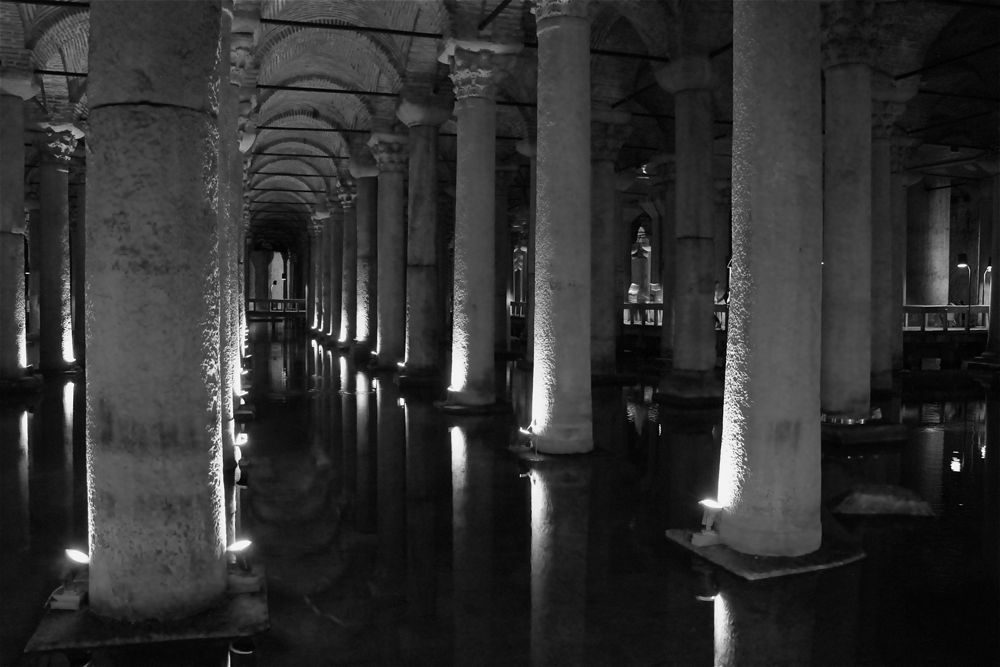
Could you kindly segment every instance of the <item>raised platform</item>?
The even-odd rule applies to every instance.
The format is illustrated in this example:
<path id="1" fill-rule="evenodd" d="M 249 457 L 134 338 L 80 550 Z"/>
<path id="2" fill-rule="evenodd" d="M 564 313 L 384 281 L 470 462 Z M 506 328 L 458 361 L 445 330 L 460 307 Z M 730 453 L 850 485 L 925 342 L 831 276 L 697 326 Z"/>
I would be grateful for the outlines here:
<path id="1" fill-rule="evenodd" d="M 910 435 L 907 427 L 901 424 L 868 423 L 857 425 L 844 425 L 828 423 L 822 423 L 821 428 L 821 440 L 823 445 L 873 445 L 895 443 L 905 443 Z"/>
<path id="2" fill-rule="evenodd" d="M 754 556 L 741 553 L 722 545 L 698 547 L 691 544 L 692 531 L 684 529 L 667 529 L 666 538 L 687 551 L 712 563 L 742 578 L 752 581 L 793 575 L 829 569 L 861 560 L 865 555 L 861 548 L 851 543 L 838 541 L 825 534 L 820 548 L 809 554 L 797 557 L 780 557 Z"/>
<path id="3" fill-rule="evenodd" d="M 254 567 L 253 574 L 259 577 L 261 585 L 259 590 L 249 593 L 229 593 L 220 604 L 193 617 L 172 622 L 134 624 L 101 617 L 91 612 L 86 604 L 80 610 L 46 610 L 35 632 L 24 649 L 24 653 L 31 653 L 130 646 L 163 642 L 222 639 L 252 636 L 267 630 L 270 625 L 267 601 L 266 581 L 261 567 Z"/>

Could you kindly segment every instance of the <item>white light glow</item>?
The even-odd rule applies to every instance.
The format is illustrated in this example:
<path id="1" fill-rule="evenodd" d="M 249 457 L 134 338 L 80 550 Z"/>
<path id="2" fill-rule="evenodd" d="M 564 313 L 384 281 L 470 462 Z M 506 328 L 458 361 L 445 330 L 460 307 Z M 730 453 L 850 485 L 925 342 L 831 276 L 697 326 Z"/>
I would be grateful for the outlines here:
<path id="1" fill-rule="evenodd" d="M 466 484 L 467 452 L 467 444 L 464 432 L 462 431 L 461 427 L 454 426 L 449 428 L 451 447 L 451 464 L 453 495 L 454 499 L 462 499 Z"/>
<path id="2" fill-rule="evenodd" d="M 234 443 L 237 447 L 241 447 L 249 445 L 249 437 L 247 433 L 238 433 L 235 437 Z"/>
<path id="3" fill-rule="evenodd" d="M 721 510 L 724 506 L 716 500 L 712 499 L 704 499 L 698 502 L 706 509 Z"/>
<path id="4" fill-rule="evenodd" d="M 235 447 L 233 451 L 234 459 L 236 463 L 239 463 L 242 459 L 242 455 L 241 450 L 239 447 Z"/>
<path id="5" fill-rule="evenodd" d="M 962 467 L 961 458 L 957 455 L 953 455 L 950 462 L 950 470 L 953 472 L 961 472 Z"/>
<path id="6" fill-rule="evenodd" d="M 980 446 L 980 455 L 981 459 L 985 459 L 986 457 L 986 445 L 984 444 Z"/>
<path id="7" fill-rule="evenodd" d="M 406 406 L 406 402 L 404 398 L 400 396 L 397 400 L 397 406 L 405 408 Z"/>
<path id="8" fill-rule="evenodd" d="M 527 436 L 532 436 L 532 431 L 528 428 L 523 427 L 519 428 L 519 433 L 520 433 Z"/>
<path id="9" fill-rule="evenodd" d="M 238 553 L 243 551 L 247 549 L 252 543 L 252 541 L 248 539 L 241 539 L 234 542 L 226 548 L 226 551 L 233 553 Z"/>
<path id="10" fill-rule="evenodd" d="M 90 564 L 90 556 L 85 552 L 75 549 L 70 548 L 65 550 L 65 555 L 71 560 L 80 564 Z"/>

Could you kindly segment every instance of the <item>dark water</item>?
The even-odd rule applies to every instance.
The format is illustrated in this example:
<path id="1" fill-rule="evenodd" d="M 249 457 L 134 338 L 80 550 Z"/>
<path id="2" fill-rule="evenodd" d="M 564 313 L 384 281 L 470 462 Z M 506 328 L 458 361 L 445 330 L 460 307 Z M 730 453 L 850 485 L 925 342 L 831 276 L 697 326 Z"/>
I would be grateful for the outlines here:
<path id="1" fill-rule="evenodd" d="M 998 665 L 998 572 L 1000 397 L 985 394 L 943 402 L 908 401 L 889 411 L 912 429 L 905 445 L 824 449 L 824 497 L 830 507 L 858 484 L 898 485 L 916 492 L 933 507 L 936 517 L 825 517 L 827 529 L 842 531 L 861 542 L 868 556 L 859 563 L 823 572 L 749 583 L 707 566 L 670 546 L 663 537 L 664 528 L 698 526 L 701 497 L 714 496 L 720 437 L 719 414 L 677 414 L 651 403 L 649 387 L 594 387 L 596 454 L 539 461 L 516 453 L 517 426 L 526 424 L 530 378 L 510 365 L 498 369 L 515 411 L 486 417 L 447 417 L 432 405 L 436 396 L 402 395 L 391 377 L 359 371 L 351 359 L 307 342 L 300 331 L 258 324 L 252 331 L 252 391 L 258 418 L 247 426 L 239 532 L 254 540 L 252 558 L 266 567 L 272 628 L 256 640 L 256 654 L 232 659 L 234 665 L 712 665 Z M 37 404 L 0 408 L 1 665 L 27 664 L 19 656 L 63 567 L 62 548 L 86 542 L 82 385 L 52 381 Z"/>

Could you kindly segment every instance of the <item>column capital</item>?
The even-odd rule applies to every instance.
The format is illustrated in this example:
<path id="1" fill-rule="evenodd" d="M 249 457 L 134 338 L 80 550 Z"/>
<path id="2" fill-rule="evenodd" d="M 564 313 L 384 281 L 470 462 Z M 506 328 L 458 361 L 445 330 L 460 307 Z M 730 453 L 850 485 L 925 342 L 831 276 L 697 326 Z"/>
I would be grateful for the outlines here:
<path id="1" fill-rule="evenodd" d="M 665 90 L 673 94 L 687 90 L 711 90 L 716 84 L 716 77 L 710 60 L 704 56 L 687 55 L 679 57 L 656 72 L 656 78 L 660 86 Z"/>
<path id="2" fill-rule="evenodd" d="M 890 150 L 891 168 L 891 172 L 898 173 L 905 171 L 904 163 L 909 160 L 917 146 L 920 144 L 919 140 L 907 137 L 897 136 L 893 136 Z"/>
<path id="3" fill-rule="evenodd" d="M 609 110 L 592 110 L 591 119 L 591 162 L 603 160 L 615 161 L 622 146 L 631 134 L 633 128 L 629 123 L 631 119 L 631 114 Z"/>
<path id="4" fill-rule="evenodd" d="M 436 127 L 441 125 L 451 118 L 452 109 L 434 101 L 419 101 L 404 97 L 397 108 L 396 117 L 408 127 L 421 126 L 432 126 Z"/>
<path id="5" fill-rule="evenodd" d="M 438 60 L 450 65 L 451 71 L 449 77 L 453 83 L 456 102 L 472 97 L 494 100 L 498 83 L 506 73 L 507 68 L 513 63 L 513 56 L 523 48 L 520 44 L 502 44 L 484 41 L 448 39 Z"/>
<path id="6" fill-rule="evenodd" d="M 876 99 L 872 100 L 872 136 L 873 140 L 888 140 L 892 137 L 895 121 L 900 116 L 904 110 L 904 105 L 891 101 Z"/>
<path id="7" fill-rule="evenodd" d="M 343 189 L 338 195 L 338 200 L 342 209 L 346 211 L 346 210 L 354 208 L 357 195 L 352 189 Z"/>
<path id="8" fill-rule="evenodd" d="M 78 141 L 78 135 L 71 129 L 60 129 L 56 126 L 46 128 L 44 136 L 37 139 L 36 143 L 44 162 L 53 163 L 68 167 Z"/>
<path id="9" fill-rule="evenodd" d="M 24 100 L 30 99 L 40 92 L 40 87 L 32 71 L 27 69 L 8 67 L 0 67 L 0 95 L 6 95 L 19 97 Z"/>
<path id="10" fill-rule="evenodd" d="M 515 146 L 517 152 L 523 156 L 533 159 L 537 156 L 537 145 L 535 141 L 531 139 L 526 138 L 517 142 Z"/>
<path id="11" fill-rule="evenodd" d="M 348 169 L 352 177 L 357 180 L 357 179 L 377 177 L 378 173 L 378 168 L 371 154 L 365 154 L 361 153 L 349 159 Z"/>
<path id="12" fill-rule="evenodd" d="M 874 19 L 874 0 L 835 0 L 822 4 L 822 24 L 824 68 L 848 64 L 871 64 L 874 54 L 876 27 Z"/>
<path id="13" fill-rule="evenodd" d="M 549 18 L 572 17 L 589 19 L 588 10 L 589 0 L 536 0 L 532 13 L 535 14 L 536 22 L 540 22 Z"/>
<path id="14" fill-rule="evenodd" d="M 253 33 L 235 32 L 231 34 L 230 49 L 230 84 L 240 86 L 244 78 L 246 71 L 254 67 L 252 51 L 253 47 Z"/>
<path id="15" fill-rule="evenodd" d="M 402 135 L 386 133 L 373 133 L 367 143 L 375 160 L 379 172 L 400 172 L 407 170 L 408 148 L 408 138 Z"/>

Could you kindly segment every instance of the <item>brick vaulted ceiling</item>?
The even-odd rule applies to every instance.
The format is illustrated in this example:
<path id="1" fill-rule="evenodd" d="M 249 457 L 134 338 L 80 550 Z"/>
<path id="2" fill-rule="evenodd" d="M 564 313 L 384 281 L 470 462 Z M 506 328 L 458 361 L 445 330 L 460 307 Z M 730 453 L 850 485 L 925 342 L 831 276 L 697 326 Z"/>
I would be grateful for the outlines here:
<path id="1" fill-rule="evenodd" d="M 515 140 L 531 134 L 534 122 L 536 51 L 531 0 L 234 0 L 231 55 L 234 81 L 241 87 L 241 128 L 247 153 L 245 180 L 253 233 L 281 242 L 282 233 L 302 234 L 310 212 L 336 198 L 339 189 L 349 186 L 348 158 L 363 156 L 368 132 L 398 129 L 394 111 L 400 96 L 452 102 L 447 66 L 437 61 L 442 38 L 453 37 L 522 43 L 524 47 L 498 94 L 498 161 L 516 161 Z M 907 166 L 972 182 L 996 172 L 1000 99 L 1000 0 L 879 0 L 876 7 L 877 42 L 875 66 L 889 85 L 917 90 L 896 122 L 896 134 L 914 139 Z M 593 104 L 610 106 L 633 113 L 633 132 L 618 156 L 618 171 L 631 171 L 655 154 L 673 151 L 672 98 L 656 84 L 655 71 L 680 53 L 709 53 L 720 82 L 715 95 L 717 152 L 727 154 L 732 118 L 732 2 L 727 0 L 591 0 Z M 0 57 L 5 67 L 26 60 L 38 73 L 43 93 L 26 104 L 29 133 L 38 131 L 42 122 L 72 122 L 85 127 L 88 42 L 88 4 L 78 0 L 38 0 L 15 3 L 2 0 Z M 443 185 L 454 178 L 454 124 L 443 126 L 438 172 Z"/>

